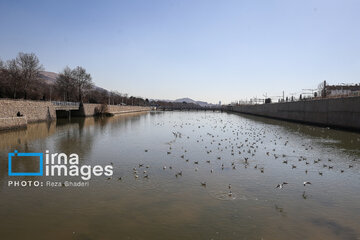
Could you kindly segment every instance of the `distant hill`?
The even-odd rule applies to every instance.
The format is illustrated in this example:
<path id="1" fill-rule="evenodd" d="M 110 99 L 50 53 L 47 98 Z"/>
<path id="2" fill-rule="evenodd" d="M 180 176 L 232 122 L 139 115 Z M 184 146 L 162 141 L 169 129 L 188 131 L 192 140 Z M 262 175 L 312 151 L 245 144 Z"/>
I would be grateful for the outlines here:
<path id="1" fill-rule="evenodd" d="M 185 98 L 181 98 L 174 100 L 155 99 L 151 99 L 149 100 L 155 101 L 172 102 L 181 103 L 185 102 L 187 103 L 191 103 L 199 105 L 203 107 L 206 106 L 214 106 L 214 104 L 209 103 L 202 101 L 197 101 L 187 97 Z"/>
<path id="2" fill-rule="evenodd" d="M 182 98 L 174 100 L 174 102 L 183 102 L 192 103 L 196 103 L 196 101 L 192 99 L 188 98 Z"/>
<path id="3" fill-rule="evenodd" d="M 40 74 L 40 79 L 44 80 L 47 84 L 54 85 L 56 81 L 56 79 L 58 76 L 58 74 L 53 72 L 41 71 Z"/>
<path id="4" fill-rule="evenodd" d="M 213 105 L 203 101 L 196 101 L 190 98 L 181 98 L 179 99 L 174 100 L 174 102 L 181 102 L 192 103 L 202 106 L 208 106 Z"/>

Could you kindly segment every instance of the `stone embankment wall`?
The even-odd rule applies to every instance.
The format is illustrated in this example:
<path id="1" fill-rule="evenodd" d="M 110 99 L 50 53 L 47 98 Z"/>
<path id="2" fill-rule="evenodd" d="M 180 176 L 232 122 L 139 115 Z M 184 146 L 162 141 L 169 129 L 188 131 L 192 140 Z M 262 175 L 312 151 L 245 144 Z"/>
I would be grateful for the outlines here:
<path id="1" fill-rule="evenodd" d="M 56 119 L 56 111 L 55 107 L 51 102 L 47 101 L 16 100 L 8 99 L 0 99 L 0 130 L 12 129 L 15 128 L 26 127 L 27 123 L 43 121 L 54 120 Z M 151 109 L 148 107 L 132 106 L 126 106 L 108 105 L 108 112 L 112 114 L 130 113 L 133 112 L 149 111 Z M 78 110 L 71 110 L 71 116 L 77 116 L 81 117 L 94 116 L 96 108 L 100 108 L 101 104 L 85 104 Z M 23 116 L 17 117 L 18 111 Z"/>
<path id="2" fill-rule="evenodd" d="M 40 101 L 13 100 L 7 99 L 0 99 L 0 130 L 3 130 L 15 128 L 26 127 L 27 123 L 42 121 L 51 120 L 56 119 L 56 113 L 54 108 L 50 102 Z M 22 117 L 16 117 L 19 111 Z"/>
<path id="3" fill-rule="evenodd" d="M 27 121 L 25 117 L 12 117 L 10 118 L 0 118 L 0 130 L 6 130 L 16 128 L 25 128 L 27 125 Z"/>
<path id="4" fill-rule="evenodd" d="M 130 113 L 135 112 L 150 111 L 151 109 L 150 107 L 134 106 L 123 106 L 113 105 L 109 105 L 108 108 L 109 113 L 115 114 Z"/>
<path id="5" fill-rule="evenodd" d="M 107 112 L 116 115 L 114 114 L 130 113 L 135 112 L 150 111 L 150 107 L 134 106 L 128 106 L 112 105 L 108 105 L 107 108 Z M 102 104 L 83 104 L 78 113 L 74 113 L 73 116 L 81 116 L 83 117 L 94 116 L 96 112 L 96 109 L 100 109 L 101 105 Z"/>
<path id="6" fill-rule="evenodd" d="M 51 102 L 45 101 L 36 101 L 18 100 L 0 99 L 0 118 L 6 118 L 17 117 L 17 113 L 19 112 L 27 119 L 27 123 L 47 120 L 51 120 L 56 118 L 56 113 L 54 108 Z"/>
<path id="7" fill-rule="evenodd" d="M 227 107 L 227 110 L 235 112 L 250 114 L 267 117 L 312 124 L 325 126 L 360 130 L 360 97 L 350 97 L 346 98 L 339 98 L 303 101 L 278 103 L 255 105 L 249 105 L 231 106 Z"/>

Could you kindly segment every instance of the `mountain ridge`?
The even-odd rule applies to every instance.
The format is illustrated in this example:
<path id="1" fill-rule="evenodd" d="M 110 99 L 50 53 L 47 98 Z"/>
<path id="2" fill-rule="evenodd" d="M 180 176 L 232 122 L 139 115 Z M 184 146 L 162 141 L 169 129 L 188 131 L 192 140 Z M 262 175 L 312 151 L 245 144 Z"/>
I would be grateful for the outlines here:
<path id="1" fill-rule="evenodd" d="M 214 104 L 203 101 L 200 101 L 194 100 L 188 97 L 183 97 L 185 98 L 174 99 L 176 100 L 160 99 L 152 99 L 150 100 L 157 101 L 172 102 L 181 103 L 183 102 L 196 104 L 202 106 L 213 106 L 217 104 Z"/>

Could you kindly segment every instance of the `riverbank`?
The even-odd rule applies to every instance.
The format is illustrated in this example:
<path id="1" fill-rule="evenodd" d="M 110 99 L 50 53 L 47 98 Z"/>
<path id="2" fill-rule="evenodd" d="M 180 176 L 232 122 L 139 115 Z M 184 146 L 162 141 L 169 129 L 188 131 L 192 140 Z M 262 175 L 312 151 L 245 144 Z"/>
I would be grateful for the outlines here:
<path id="1" fill-rule="evenodd" d="M 289 121 L 299 122 L 308 124 L 312 124 L 321 126 L 355 130 L 360 132 L 360 97 L 349 97 L 343 98 L 326 99 L 303 101 L 278 103 L 255 105 L 226 106 L 226 111 L 249 114 L 266 117 Z"/>
<path id="2" fill-rule="evenodd" d="M 67 110 L 65 109 L 61 109 L 49 101 L 16 100 L 8 99 L 0 99 L 0 130 L 6 130 L 26 127 L 28 123 L 56 120 L 57 117 L 64 116 L 64 112 L 70 117 L 88 117 L 96 115 L 96 109 L 101 109 L 101 104 L 83 104 L 76 109 Z M 107 112 L 112 115 L 128 113 L 150 111 L 150 107 L 133 106 L 107 105 Z"/>

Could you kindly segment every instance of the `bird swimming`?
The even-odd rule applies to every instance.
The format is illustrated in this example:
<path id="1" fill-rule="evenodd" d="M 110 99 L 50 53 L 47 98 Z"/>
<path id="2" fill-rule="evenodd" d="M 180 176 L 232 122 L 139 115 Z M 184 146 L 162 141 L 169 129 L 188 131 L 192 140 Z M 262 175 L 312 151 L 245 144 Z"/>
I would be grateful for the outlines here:
<path id="1" fill-rule="evenodd" d="M 303 182 L 303 184 L 304 186 L 309 185 L 311 185 L 311 182 L 307 181 Z"/>

